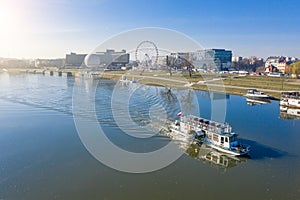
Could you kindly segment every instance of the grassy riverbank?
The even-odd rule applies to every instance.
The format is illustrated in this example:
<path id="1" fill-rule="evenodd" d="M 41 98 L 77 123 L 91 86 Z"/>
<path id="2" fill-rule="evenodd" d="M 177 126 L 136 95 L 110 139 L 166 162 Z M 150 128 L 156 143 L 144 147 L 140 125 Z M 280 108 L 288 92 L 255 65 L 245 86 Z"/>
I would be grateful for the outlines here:
<path id="1" fill-rule="evenodd" d="M 287 77 L 279 77 L 257 76 L 242 76 L 225 74 L 209 73 L 194 73 L 190 78 L 188 73 L 176 72 L 171 75 L 164 71 L 140 72 L 142 71 L 108 71 L 101 74 L 100 77 L 116 80 L 120 80 L 123 74 L 128 80 L 134 79 L 143 84 L 158 86 L 176 88 L 189 88 L 198 90 L 218 92 L 239 95 L 245 95 L 247 91 L 247 88 L 256 88 L 276 98 L 280 98 L 282 91 L 288 91 L 293 90 L 300 91 L 300 80 L 294 79 Z M 11 69 L 11 68 L 4 71 L 10 73 L 23 73 L 26 71 L 40 70 L 38 69 Z M 60 70 L 62 71 L 69 71 L 74 75 L 78 74 L 78 69 Z M 58 69 L 47 69 L 55 71 Z"/>
<path id="2" fill-rule="evenodd" d="M 188 88 L 207 91 L 211 91 L 231 94 L 240 95 L 245 95 L 248 88 L 256 88 L 274 97 L 275 98 L 279 99 L 282 91 L 300 90 L 300 80 L 294 79 L 287 77 L 279 77 L 257 76 L 242 76 L 223 74 L 206 74 L 194 73 L 191 78 L 187 73 L 173 73 L 171 77 L 167 72 L 161 72 L 157 71 L 153 72 L 145 72 L 129 71 L 127 72 L 117 72 L 119 73 L 111 72 L 106 72 L 102 75 L 107 78 L 112 78 L 116 80 L 120 80 L 122 75 L 125 74 L 129 80 L 133 77 L 140 82 L 139 83 L 151 85 L 169 87 L 184 88 Z"/>

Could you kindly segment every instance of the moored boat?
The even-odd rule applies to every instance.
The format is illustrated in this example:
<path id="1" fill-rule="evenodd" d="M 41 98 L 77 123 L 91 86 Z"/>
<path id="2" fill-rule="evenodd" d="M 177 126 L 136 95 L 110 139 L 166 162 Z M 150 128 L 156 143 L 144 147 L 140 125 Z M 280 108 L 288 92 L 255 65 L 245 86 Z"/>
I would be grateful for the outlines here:
<path id="1" fill-rule="evenodd" d="M 253 98 L 270 98 L 270 96 L 266 94 L 265 93 L 260 91 L 256 89 L 248 89 L 247 92 L 246 97 Z"/>
<path id="2" fill-rule="evenodd" d="M 185 136 L 189 138 L 193 137 L 193 139 L 205 144 L 217 150 L 231 155 L 238 156 L 247 155 L 250 151 L 250 146 L 240 143 L 237 139 L 238 134 L 233 132 L 231 126 L 227 123 L 220 123 L 191 115 L 185 116 L 180 114 L 180 121 L 176 121 L 175 124 L 170 125 L 169 131 L 174 134 L 178 134 L 184 137 Z"/>

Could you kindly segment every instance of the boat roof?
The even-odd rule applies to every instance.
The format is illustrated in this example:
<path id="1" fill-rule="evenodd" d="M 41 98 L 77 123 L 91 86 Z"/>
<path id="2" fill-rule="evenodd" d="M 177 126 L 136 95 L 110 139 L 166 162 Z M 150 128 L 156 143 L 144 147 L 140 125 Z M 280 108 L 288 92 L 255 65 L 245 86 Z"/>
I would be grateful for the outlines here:
<path id="1" fill-rule="evenodd" d="M 186 115 L 188 116 L 183 116 L 191 119 L 193 119 L 195 121 L 199 121 L 199 122 L 207 124 L 218 127 L 226 127 L 230 124 L 226 123 L 222 123 L 211 120 L 206 119 L 199 117 L 191 115 Z"/>
<path id="2" fill-rule="evenodd" d="M 205 126 L 206 126 L 207 130 L 212 132 L 216 134 L 223 135 L 228 134 L 228 136 L 231 136 L 235 134 L 231 132 L 232 128 L 228 123 L 220 123 L 212 120 L 208 120 L 200 117 L 198 117 L 191 115 L 186 115 L 188 116 L 183 116 L 182 120 L 184 123 L 188 123 L 191 122 L 196 124 L 196 126 L 201 124 Z"/>
<path id="3" fill-rule="evenodd" d="M 258 89 L 254 88 L 248 88 L 247 91 L 253 91 L 251 90 L 256 91 L 260 91 Z"/>
<path id="4" fill-rule="evenodd" d="M 229 133 L 219 134 L 220 135 L 230 137 L 234 136 L 238 136 L 238 134 L 234 132 Z M 218 134 L 218 133 L 217 132 L 217 134 Z"/>
<path id="5" fill-rule="evenodd" d="M 280 93 L 284 94 L 296 93 L 300 93 L 299 91 L 285 91 Z"/>

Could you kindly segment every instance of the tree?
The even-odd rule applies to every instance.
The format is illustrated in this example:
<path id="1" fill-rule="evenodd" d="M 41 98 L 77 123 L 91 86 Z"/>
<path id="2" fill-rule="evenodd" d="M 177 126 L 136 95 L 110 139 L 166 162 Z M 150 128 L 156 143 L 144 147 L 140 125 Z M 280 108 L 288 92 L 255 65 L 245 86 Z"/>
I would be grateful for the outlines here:
<path id="1" fill-rule="evenodd" d="M 192 73 L 194 68 L 195 68 L 193 64 L 188 60 L 190 58 L 186 58 L 188 59 L 179 56 L 178 59 L 180 59 L 181 67 L 181 68 L 185 68 L 186 67 L 189 73 L 189 77 L 192 77 Z"/>
<path id="2" fill-rule="evenodd" d="M 238 70 L 241 70 L 252 71 L 254 72 L 258 70 L 256 69 L 265 65 L 263 64 L 265 64 L 263 60 L 259 59 L 255 58 L 257 57 L 253 57 L 251 58 L 244 58 L 243 60 L 236 62 L 232 62 L 232 67 Z"/>
<path id="3" fill-rule="evenodd" d="M 172 70 L 176 69 L 176 59 L 172 56 L 166 56 L 166 65 L 167 69 L 169 72 L 170 76 L 172 76 Z"/>
<path id="4" fill-rule="evenodd" d="M 289 68 L 289 73 L 291 74 L 295 74 L 297 79 L 300 73 L 300 61 L 297 62 L 292 64 L 291 64 Z"/>

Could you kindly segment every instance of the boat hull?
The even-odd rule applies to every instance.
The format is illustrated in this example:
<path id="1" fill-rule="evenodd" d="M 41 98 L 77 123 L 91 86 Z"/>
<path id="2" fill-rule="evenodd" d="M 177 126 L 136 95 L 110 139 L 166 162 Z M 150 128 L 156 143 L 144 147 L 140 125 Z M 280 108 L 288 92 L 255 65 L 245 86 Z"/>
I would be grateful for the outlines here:
<path id="1" fill-rule="evenodd" d="M 208 142 L 206 145 L 217 150 L 218 151 L 228 154 L 236 156 L 241 156 L 249 154 L 250 151 L 248 149 L 244 151 L 240 151 L 228 149 L 223 148 L 219 146 L 217 146 L 212 143 Z"/>

